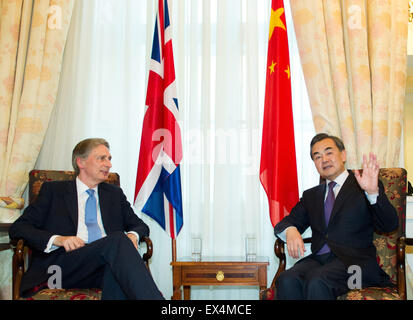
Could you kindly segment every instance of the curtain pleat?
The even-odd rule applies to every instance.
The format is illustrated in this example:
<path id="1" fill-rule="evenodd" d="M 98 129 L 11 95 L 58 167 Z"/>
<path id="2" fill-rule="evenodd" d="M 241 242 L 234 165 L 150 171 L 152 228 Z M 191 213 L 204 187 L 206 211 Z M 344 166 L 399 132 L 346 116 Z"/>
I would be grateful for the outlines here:
<path id="1" fill-rule="evenodd" d="M 402 0 L 389 1 L 371 0 L 333 0 L 329 1 L 315 0 L 291 0 L 291 4 L 299 49 L 311 105 L 316 132 L 326 132 L 343 138 L 347 151 L 347 168 L 360 168 L 362 161 L 362 157 L 370 152 L 376 153 L 381 167 L 396 167 L 400 165 L 400 152 L 406 75 L 407 47 L 408 1 Z"/>

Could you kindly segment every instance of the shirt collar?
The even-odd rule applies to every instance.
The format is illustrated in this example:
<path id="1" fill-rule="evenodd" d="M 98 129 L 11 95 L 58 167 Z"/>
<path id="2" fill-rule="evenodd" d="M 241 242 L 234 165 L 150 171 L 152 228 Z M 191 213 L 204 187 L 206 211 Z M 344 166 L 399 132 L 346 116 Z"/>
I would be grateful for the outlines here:
<path id="1" fill-rule="evenodd" d="M 341 174 L 334 179 L 334 180 L 338 186 L 342 186 L 349 175 L 348 171 L 346 170 L 344 170 Z M 326 183 L 328 186 L 328 184 L 331 180 L 326 179 Z"/>
<path id="2" fill-rule="evenodd" d="M 77 191 L 79 195 L 86 192 L 86 190 L 91 189 L 79 179 L 79 177 L 76 177 L 76 183 Z M 96 195 L 98 191 L 98 186 L 94 187 L 96 188 L 92 188 L 95 192 Z"/>

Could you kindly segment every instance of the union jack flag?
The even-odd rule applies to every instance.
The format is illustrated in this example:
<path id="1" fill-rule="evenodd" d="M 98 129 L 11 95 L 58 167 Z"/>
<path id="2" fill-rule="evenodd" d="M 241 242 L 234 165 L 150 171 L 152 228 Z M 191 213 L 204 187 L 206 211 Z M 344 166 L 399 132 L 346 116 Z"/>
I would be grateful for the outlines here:
<path id="1" fill-rule="evenodd" d="M 178 101 L 176 91 L 176 87 L 172 40 L 171 20 L 169 16 L 170 0 L 158 0 L 158 11 L 156 17 L 146 99 L 146 107 L 143 124 L 135 189 L 134 202 L 135 207 L 155 220 L 174 240 L 183 226 L 183 220 L 180 169 L 180 162 L 182 158 L 182 148 L 180 127 L 177 121 L 178 117 Z"/>

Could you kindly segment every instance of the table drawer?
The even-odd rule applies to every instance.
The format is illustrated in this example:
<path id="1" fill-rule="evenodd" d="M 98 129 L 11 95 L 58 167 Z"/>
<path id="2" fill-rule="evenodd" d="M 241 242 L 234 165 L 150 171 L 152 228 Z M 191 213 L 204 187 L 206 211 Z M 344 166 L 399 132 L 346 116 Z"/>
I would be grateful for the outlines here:
<path id="1" fill-rule="evenodd" d="M 252 285 L 254 284 L 259 285 L 258 266 L 200 266 L 182 267 L 182 272 L 181 276 L 183 285 L 228 285 L 232 284 L 241 285 Z"/>

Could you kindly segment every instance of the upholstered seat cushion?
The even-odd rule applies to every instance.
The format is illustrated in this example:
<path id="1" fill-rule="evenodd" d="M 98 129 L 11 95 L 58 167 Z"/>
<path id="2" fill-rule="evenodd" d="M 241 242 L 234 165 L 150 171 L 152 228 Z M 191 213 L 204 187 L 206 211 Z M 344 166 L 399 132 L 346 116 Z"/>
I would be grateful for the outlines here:
<path id="1" fill-rule="evenodd" d="M 338 300 L 399 300 L 401 299 L 398 293 L 397 287 L 370 287 L 357 290 L 351 290 L 342 296 L 338 297 Z"/>
<path id="2" fill-rule="evenodd" d="M 356 290 L 351 290 L 345 294 L 336 298 L 339 300 L 399 300 L 401 299 L 399 295 L 396 287 L 369 287 L 364 289 Z M 261 300 L 274 300 L 274 289 L 270 288 L 262 291 L 260 297 Z"/>
<path id="3" fill-rule="evenodd" d="M 21 298 L 23 300 L 101 300 L 101 289 L 43 289 L 27 299 Z"/>

